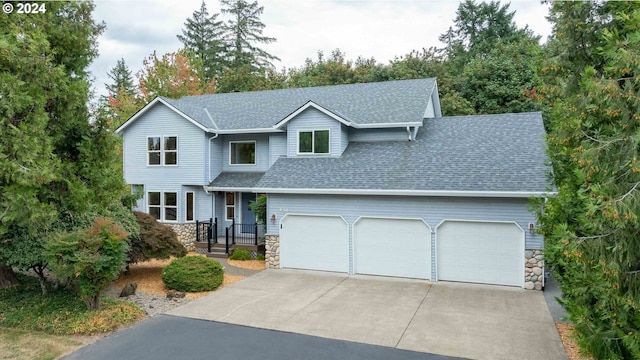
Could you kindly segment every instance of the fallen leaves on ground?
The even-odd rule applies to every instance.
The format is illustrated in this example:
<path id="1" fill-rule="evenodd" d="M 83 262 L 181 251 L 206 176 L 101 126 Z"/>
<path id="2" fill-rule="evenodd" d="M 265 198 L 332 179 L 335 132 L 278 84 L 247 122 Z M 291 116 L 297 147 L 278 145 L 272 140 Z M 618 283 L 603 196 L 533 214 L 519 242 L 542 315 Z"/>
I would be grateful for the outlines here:
<path id="1" fill-rule="evenodd" d="M 579 352 L 579 347 L 575 340 L 572 338 L 574 330 L 573 325 L 569 323 L 559 323 L 559 322 L 555 324 L 561 339 L 569 360 L 592 360 L 592 358 L 582 356 Z"/>
<path id="2" fill-rule="evenodd" d="M 262 270 L 266 269 L 266 264 L 264 260 L 235 260 L 229 259 L 228 264 L 232 266 L 246 269 L 255 270 Z"/>
<path id="3" fill-rule="evenodd" d="M 121 289 L 127 284 L 135 282 L 137 285 L 137 291 L 162 296 L 166 296 L 168 289 L 162 281 L 161 275 L 162 269 L 170 263 L 174 258 L 163 260 L 151 260 L 130 265 L 129 274 L 123 274 L 116 280 L 111 283 L 113 287 Z M 244 276 L 230 275 L 224 274 L 223 282 L 219 288 L 222 288 L 245 278 Z M 209 294 L 211 291 L 187 293 L 187 297 L 191 299 L 195 299 Z M 191 252 L 188 256 L 203 256 Z"/>

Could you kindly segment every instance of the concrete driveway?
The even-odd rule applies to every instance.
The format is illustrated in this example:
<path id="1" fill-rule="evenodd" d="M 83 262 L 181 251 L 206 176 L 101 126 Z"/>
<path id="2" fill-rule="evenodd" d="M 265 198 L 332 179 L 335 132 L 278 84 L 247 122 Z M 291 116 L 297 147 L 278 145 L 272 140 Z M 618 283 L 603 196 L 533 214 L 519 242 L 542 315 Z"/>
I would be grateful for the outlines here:
<path id="1" fill-rule="evenodd" d="M 338 274 L 292 270 L 267 270 L 183 306 L 172 310 L 167 314 L 290 332 L 438 354 L 476 359 L 531 359 L 566 360 L 567 358 L 542 293 L 507 287 L 441 282 L 433 284 L 425 281 L 363 276 L 350 277 Z"/>

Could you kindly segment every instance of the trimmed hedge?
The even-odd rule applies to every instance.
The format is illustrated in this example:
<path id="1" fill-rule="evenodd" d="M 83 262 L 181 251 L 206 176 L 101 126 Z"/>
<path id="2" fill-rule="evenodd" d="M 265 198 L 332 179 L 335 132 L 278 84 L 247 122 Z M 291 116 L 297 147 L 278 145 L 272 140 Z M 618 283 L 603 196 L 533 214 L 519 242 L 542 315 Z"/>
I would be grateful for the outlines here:
<path id="1" fill-rule="evenodd" d="M 162 280 L 168 288 L 183 292 L 194 292 L 215 290 L 222 283 L 224 272 L 222 265 L 218 261 L 201 256 L 186 256 L 174 260 L 162 270 Z"/>

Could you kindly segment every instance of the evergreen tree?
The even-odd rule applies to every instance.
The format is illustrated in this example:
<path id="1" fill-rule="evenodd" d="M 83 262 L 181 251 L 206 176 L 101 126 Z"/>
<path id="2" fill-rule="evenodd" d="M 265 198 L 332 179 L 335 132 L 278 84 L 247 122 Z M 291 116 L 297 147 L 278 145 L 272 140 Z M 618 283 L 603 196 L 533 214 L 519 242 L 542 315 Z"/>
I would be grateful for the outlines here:
<path id="1" fill-rule="evenodd" d="M 129 95 L 135 94 L 135 86 L 133 82 L 133 78 L 131 72 L 125 62 L 124 58 L 120 58 L 117 62 L 115 66 L 109 71 L 107 75 L 113 82 L 110 84 L 105 84 L 105 87 L 110 95 L 115 96 L 124 92 Z"/>
<path id="2" fill-rule="evenodd" d="M 244 66 L 249 66 L 253 69 L 263 69 L 273 67 L 271 61 L 280 59 L 257 46 L 261 44 L 268 44 L 276 41 L 275 38 L 268 37 L 263 35 L 263 31 L 265 24 L 261 22 L 260 15 L 263 13 L 264 7 L 259 6 L 257 1 L 249 2 L 245 0 L 221 0 L 222 9 L 222 13 L 230 16 L 225 25 L 226 39 L 229 46 L 229 54 L 230 67 L 237 70 Z"/>
<path id="3" fill-rule="evenodd" d="M 217 20 L 218 14 L 209 15 L 205 2 L 203 0 L 199 11 L 195 11 L 192 16 L 186 20 L 184 29 L 182 29 L 182 35 L 177 35 L 177 38 L 184 44 L 185 48 L 201 60 L 204 71 L 202 78 L 206 83 L 220 76 L 227 64 L 226 58 L 227 46 L 224 39 L 224 33 L 225 29 L 221 20 Z"/>
<path id="4" fill-rule="evenodd" d="M 1 58 L 0 105 L 2 130 L 0 165 L 0 215 L 0 265 L 9 265 L 24 269 L 33 268 L 39 275 L 47 265 L 43 252 L 44 243 L 56 232 L 69 230 L 90 225 L 92 221 L 83 221 L 99 215 L 111 216 L 119 223 L 130 223 L 133 216 L 123 202 L 129 192 L 118 169 L 118 138 L 109 131 L 99 117 L 90 122 L 90 113 L 87 107 L 90 91 L 88 65 L 97 55 L 97 37 L 105 26 L 94 22 L 91 16 L 94 6 L 92 2 L 53 2 L 47 4 L 47 13 L 38 15 L 0 14 L 0 27 L 3 33 L 0 43 Z"/>
<path id="5" fill-rule="evenodd" d="M 581 349 L 598 359 L 640 359 L 640 229 L 640 118 L 638 114 L 640 94 L 640 4 L 631 2 L 553 2 L 550 17 L 554 24 L 554 32 L 549 42 L 547 60 L 544 70 L 545 84 L 541 95 L 550 107 L 547 116 L 549 153 L 552 161 L 558 194 L 540 206 L 541 231 L 545 236 L 545 254 L 547 262 L 563 291 L 563 305 L 575 325 Z"/>

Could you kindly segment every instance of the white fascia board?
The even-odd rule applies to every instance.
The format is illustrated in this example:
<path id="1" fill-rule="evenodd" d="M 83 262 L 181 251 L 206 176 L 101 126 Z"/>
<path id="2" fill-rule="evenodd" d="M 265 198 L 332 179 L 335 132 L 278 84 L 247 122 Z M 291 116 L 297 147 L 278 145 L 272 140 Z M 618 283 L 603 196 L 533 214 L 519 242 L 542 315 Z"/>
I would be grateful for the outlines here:
<path id="1" fill-rule="evenodd" d="M 234 192 L 247 192 L 249 193 L 254 192 L 254 188 L 234 187 L 225 187 L 209 186 L 205 186 L 206 191 L 213 191 Z"/>
<path id="2" fill-rule="evenodd" d="M 252 192 L 259 193 L 301 194 L 336 195 L 374 195 L 397 196 L 417 196 L 452 197 L 474 197 L 517 198 L 544 197 L 557 195 L 557 192 L 543 192 L 489 191 L 460 191 L 438 190 L 400 190 L 390 189 L 386 190 L 382 189 L 329 189 L 289 188 L 252 188 Z"/>
<path id="3" fill-rule="evenodd" d="M 308 101 L 308 102 L 280 121 L 273 126 L 273 128 L 279 128 L 281 127 L 301 113 L 310 107 L 312 107 L 320 111 L 330 117 L 343 124 L 347 126 L 353 126 L 352 122 L 351 122 L 323 107 L 317 104 L 312 101 Z"/>
<path id="4" fill-rule="evenodd" d="M 128 120 L 117 128 L 114 134 L 118 134 L 144 114 L 154 105 L 159 102 L 166 106 L 173 111 L 204 131 L 215 132 L 215 130 L 211 130 L 205 127 L 173 106 L 168 103 L 160 98 L 161 97 L 156 97 L 150 102 L 141 109 Z"/>
<path id="5" fill-rule="evenodd" d="M 421 127 L 423 124 L 422 120 L 418 122 L 409 122 L 387 123 L 381 123 L 359 124 L 354 124 L 354 128 L 360 129 L 383 128 L 396 128 L 417 127 Z"/>
<path id="6" fill-rule="evenodd" d="M 281 129 L 269 128 L 250 128 L 248 129 L 231 129 L 223 130 L 213 129 L 209 129 L 209 131 L 214 133 L 221 134 L 238 134 L 261 133 L 281 133 L 285 131 Z"/>

